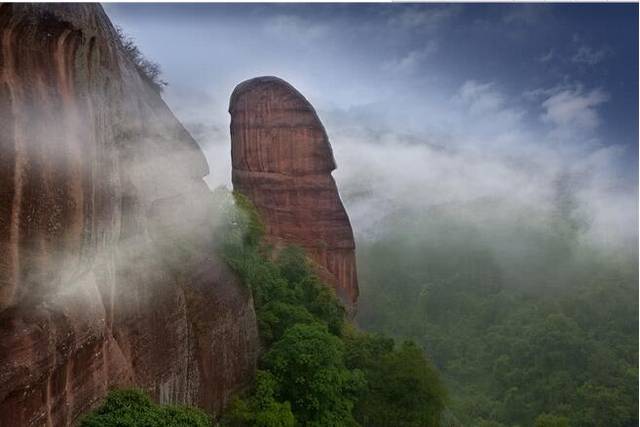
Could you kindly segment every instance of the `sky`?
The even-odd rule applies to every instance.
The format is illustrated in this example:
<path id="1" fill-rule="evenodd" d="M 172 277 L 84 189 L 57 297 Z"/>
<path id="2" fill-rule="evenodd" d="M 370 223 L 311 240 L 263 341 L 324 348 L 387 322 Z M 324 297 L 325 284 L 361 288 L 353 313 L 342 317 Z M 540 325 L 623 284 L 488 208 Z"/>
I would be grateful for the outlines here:
<path id="1" fill-rule="evenodd" d="M 135 40 L 144 54 L 161 65 L 168 86 L 162 96 L 204 149 L 212 172 L 207 180 L 210 186 L 230 185 L 230 155 L 228 98 L 236 84 L 259 75 L 274 75 L 289 81 L 314 105 L 328 132 L 338 166 L 334 174 L 357 233 L 365 234 L 390 208 L 409 204 L 417 208 L 491 197 L 542 207 L 554 199 L 559 180 L 566 180 L 592 224 L 593 234 L 605 239 L 637 235 L 638 155 L 638 4 L 146 4 L 104 4 L 109 18 Z"/>

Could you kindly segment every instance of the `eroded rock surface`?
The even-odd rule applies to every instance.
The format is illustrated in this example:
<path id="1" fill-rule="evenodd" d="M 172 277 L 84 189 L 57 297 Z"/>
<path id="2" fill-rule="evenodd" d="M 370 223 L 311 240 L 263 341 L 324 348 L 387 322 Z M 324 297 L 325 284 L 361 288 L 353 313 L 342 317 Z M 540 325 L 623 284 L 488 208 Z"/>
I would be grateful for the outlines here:
<path id="1" fill-rule="evenodd" d="M 110 387 L 134 385 L 147 389 L 158 401 L 191 404 L 216 412 L 227 403 L 232 393 L 245 386 L 254 372 L 258 341 L 251 295 L 215 256 L 211 220 L 210 193 L 202 179 L 209 172 L 201 150 L 120 48 L 115 31 L 101 7 L 94 4 L 4 4 L 0 8 L 0 426 L 70 425 L 102 399 Z"/>
<path id="2" fill-rule="evenodd" d="M 253 202 L 265 221 L 267 238 L 276 246 L 288 243 L 302 246 L 316 263 L 323 278 L 335 287 L 336 292 L 351 312 L 355 310 L 358 293 L 353 232 L 331 173 L 336 167 L 331 147 L 326 132 L 313 107 L 298 91 L 285 81 L 275 77 L 259 77 L 244 82 L 236 87 L 230 99 L 233 181 L 234 188 L 247 196 Z"/>

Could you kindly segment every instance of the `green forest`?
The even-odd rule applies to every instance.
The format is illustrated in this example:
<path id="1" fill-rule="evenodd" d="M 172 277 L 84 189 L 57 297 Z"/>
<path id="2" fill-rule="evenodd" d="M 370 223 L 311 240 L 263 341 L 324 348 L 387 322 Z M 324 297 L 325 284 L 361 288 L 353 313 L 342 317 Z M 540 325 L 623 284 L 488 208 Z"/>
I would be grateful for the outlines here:
<path id="1" fill-rule="evenodd" d="M 219 189 L 215 194 L 216 234 L 219 238 L 219 252 L 253 294 L 262 349 L 255 384 L 236 399 L 218 421 L 193 408 L 155 405 L 139 390 L 113 391 L 103 406 L 83 419 L 83 427 L 167 425 L 244 427 L 329 426 L 479 426 L 490 427 L 636 426 L 638 422 L 638 342 L 637 267 L 635 250 L 598 249 L 582 239 L 584 224 L 562 213 L 543 221 L 482 221 L 474 223 L 468 217 L 482 218 L 483 205 L 445 207 L 425 212 L 404 211 L 387 217 L 375 239 L 359 241 L 358 258 L 361 294 L 356 325 L 349 322 L 333 291 L 318 279 L 303 251 L 295 247 L 275 249 L 263 243 L 264 226 L 252 205 L 244 196 Z"/>
<path id="2" fill-rule="evenodd" d="M 424 348 L 441 374 L 450 397 L 450 409 L 457 422 L 469 426 L 638 426 L 638 325 L 637 252 L 630 250 L 597 249 L 583 240 L 584 224 L 575 216 L 561 212 L 544 221 L 510 212 L 507 219 L 491 220 L 485 204 L 470 206 L 455 205 L 424 212 L 405 211 L 391 216 L 379 227 L 385 231 L 369 241 L 361 241 L 358 247 L 361 293 L 358 323 L 367 330 L 383 332 L 395 337 L 412 338 Z"/>

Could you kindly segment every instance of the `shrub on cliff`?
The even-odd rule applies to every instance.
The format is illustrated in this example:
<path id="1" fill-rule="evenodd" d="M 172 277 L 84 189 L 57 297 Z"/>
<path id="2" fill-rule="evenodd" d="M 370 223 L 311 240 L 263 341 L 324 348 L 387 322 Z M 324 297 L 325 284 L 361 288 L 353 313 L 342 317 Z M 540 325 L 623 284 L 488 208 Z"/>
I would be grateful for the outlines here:
<path id="1" fill-rule="evenodd" d="M 192 407 L 155 404 L 143 391 L 131 389 L 124 389 L 110 392 L 104 404 L 83 418 L 80 423 L 80 427 L 149 427 L 156 426 L 179 427 L 212 427 L 212 422 L 209 416 L 200 410 Z"/>
<path id="2" fill-rule="evenodd" d="M 125 34 L 121 27 L 116 26 L 115 28 L 118 39 L 125 55 L 131 60 L 142 77 L 158 92 L 161 92 L 169 84 L 161 78 L 161 68 L 159 64 L 146 58 L 142 53 L 131 37 Z"/>

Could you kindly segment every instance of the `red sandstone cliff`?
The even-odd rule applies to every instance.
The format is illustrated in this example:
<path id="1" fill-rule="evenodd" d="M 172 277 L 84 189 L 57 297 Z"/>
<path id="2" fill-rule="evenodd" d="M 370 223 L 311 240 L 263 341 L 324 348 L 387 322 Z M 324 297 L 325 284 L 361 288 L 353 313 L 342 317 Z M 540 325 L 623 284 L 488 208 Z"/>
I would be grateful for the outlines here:
<path id="1" fill-rule="evenodd" d="M 250 295 L 214 255 L 208 205 L 202 201 L 212 199 L 202 179 L 209 171 L 199 148 L 156 93 L 121 51 L 113 28 L 100 6 L 75 4 L 56 5 L 0 4 L 0 426 L 72 425 L 83 412 L 96 405 L 110 387 L 134 384 L 144 388 L 160 401 L 193 404 L 214 412 L 227 403 L 229 396 L 249 380 L 255 367 L 257 339 L 255 316 Z"/>
<path id="2" fill-rule="evenodd" d="M 326 132 L 311 104 L 295 88 L 277 77 L 260 77 L 243 82 L 235 88 L 230 101 L 233 179 L 234 188 L 247 196 L 255 205 L 265 222 L 267 238 L 274 244 L 292 243 L 304 247 L 310 256 L 320 267 L 320 273 L 334 288 L 351 313 L 355 309 L 358 293 L 353 232 L 347 215 L 339 196 L 335 182 L 331 174 L 336 166 Z"/>

